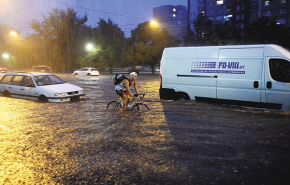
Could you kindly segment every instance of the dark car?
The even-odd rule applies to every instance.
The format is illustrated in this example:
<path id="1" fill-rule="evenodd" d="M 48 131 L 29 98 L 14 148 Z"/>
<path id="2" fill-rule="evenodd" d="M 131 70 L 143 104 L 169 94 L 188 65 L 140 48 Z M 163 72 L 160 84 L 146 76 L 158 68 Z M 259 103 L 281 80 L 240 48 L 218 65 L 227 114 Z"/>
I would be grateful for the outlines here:
<path id="1" fill-rule="evenodd" d="M 46 66 L 33 66 L 32 68 L 32 72 L 38 72 L 47 73 L 51 73 L 52 71 L 50 67 Z"/>

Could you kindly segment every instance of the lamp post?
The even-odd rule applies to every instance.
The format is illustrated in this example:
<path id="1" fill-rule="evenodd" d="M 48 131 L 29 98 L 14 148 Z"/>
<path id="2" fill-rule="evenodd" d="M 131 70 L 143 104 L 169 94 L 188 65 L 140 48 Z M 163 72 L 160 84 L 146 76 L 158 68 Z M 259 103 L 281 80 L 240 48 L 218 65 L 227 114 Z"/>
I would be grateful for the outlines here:
<path id="1" fill-rule="evenodd" d="M 89 51 L 89 55 L 90 59 L 89 58 L 90 66 L 91 67 L 92 67 L 91 64 L 91 51 L 92 51 L 94 47 L 93 44 L 90 43 L 86 45 L 86 49 Z"/>

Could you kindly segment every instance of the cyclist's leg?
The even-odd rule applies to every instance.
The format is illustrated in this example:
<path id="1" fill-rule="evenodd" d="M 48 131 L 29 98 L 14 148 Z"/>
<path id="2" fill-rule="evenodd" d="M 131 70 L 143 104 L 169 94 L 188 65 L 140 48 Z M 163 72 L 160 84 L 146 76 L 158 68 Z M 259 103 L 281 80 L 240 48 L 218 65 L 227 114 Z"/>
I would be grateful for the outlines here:
<path id="1" fill-rule="evenodd" d="M 127 91 L 124 91 L 122 95 L 123 101 L 123 108 L 124 110 L 130 101 L 129 96 L 130 96 Z"/>

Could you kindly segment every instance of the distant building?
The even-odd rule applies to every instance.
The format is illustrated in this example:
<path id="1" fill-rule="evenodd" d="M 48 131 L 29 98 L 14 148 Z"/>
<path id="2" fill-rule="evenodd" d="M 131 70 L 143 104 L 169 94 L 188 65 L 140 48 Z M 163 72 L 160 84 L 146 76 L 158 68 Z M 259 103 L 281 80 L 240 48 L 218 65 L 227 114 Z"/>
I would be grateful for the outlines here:
<path id="1" fill-rule="evenodd" d="M 190 18 L 191 28 L 193 28 L 192 22 L 196 19 L 196 17 L 200 12 L 215 23 L 219 23 L 228 22 L 233 25 L 241 29 L 247 27 L 248 25 L 262 17 L 268 18 L 272 22 L 276 22 L 277 24 L 284 25 L 287 27 L 290 27 L 290 0 L 190 0 Z"/>
<path id="2" fill-rule="evenodd" d="M 184 6 L 180 5 L 176 6 L 170 5 L 164 5 L 166 6 L 157 7 L 153 9 L 153 19 L 157 21 L 159 25 L 159 28 L 166 28 L 168 31 L 170 35 L 174 37 L 174 39 L 183 40 L 183 36 L 185 36 L 187 32 L 187 8 Z"/>

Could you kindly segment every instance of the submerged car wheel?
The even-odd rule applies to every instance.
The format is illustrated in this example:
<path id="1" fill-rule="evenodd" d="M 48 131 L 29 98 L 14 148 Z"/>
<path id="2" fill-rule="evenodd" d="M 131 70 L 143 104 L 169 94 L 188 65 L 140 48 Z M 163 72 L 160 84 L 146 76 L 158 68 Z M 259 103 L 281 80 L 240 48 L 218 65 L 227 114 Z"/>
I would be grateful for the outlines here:
<path id="1" fill-rule="evenodd" d="M 78 76 L 78 73 L 74 73 L 74 76 Z"/>
<path id="2" fill-rule="evenodd" d="M 87 76 L 91 76 L 90 72 L 89 74 L 88 72 Z"/>
<path id="3" fill-rule="evenodd" d="M 190 100 L 189 96 L 185 93 L 176 93 L 175 96 L 175 101 L 178 100 Z"/>
<path id="4" fill-rule="evenodd" d="M 11 97 L 11 95 L 9 91 L 4 91 L 3 94 L 4 97 Z"/>
<path id="5" fill-rule="evenodd" d="M 48 98 L 46 96 L 42 95 L 41 94 L 38 98 L 38 102 L 40 102 L 44 103 L 48 102 Z"/>

